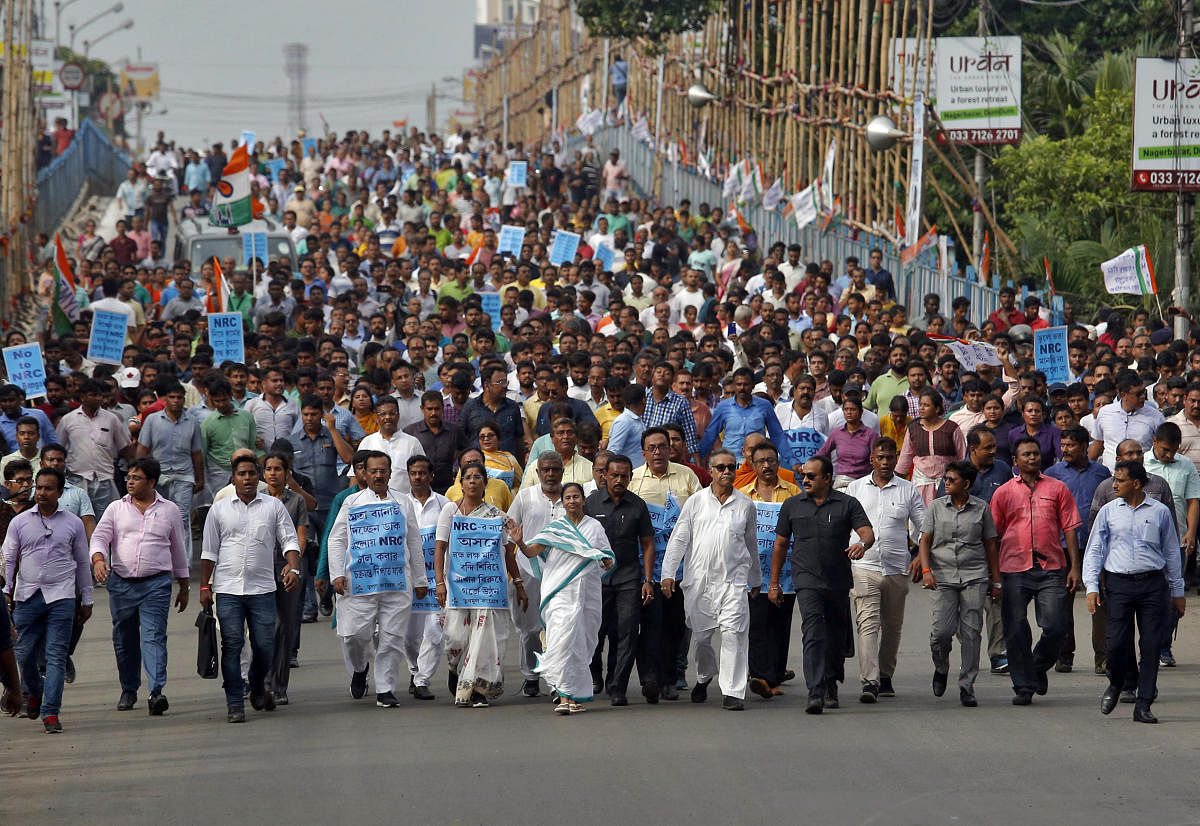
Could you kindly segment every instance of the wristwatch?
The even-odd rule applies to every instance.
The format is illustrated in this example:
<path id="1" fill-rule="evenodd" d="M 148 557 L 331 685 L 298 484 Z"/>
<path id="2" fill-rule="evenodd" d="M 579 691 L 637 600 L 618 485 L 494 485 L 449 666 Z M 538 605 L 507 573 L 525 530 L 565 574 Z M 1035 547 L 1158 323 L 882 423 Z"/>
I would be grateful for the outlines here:
<path id="1" fill-rule="evenodd" d="M 301 576 L 301 571 L 297 569 L 293 568 L 286 571 L 300 579 Z"/>

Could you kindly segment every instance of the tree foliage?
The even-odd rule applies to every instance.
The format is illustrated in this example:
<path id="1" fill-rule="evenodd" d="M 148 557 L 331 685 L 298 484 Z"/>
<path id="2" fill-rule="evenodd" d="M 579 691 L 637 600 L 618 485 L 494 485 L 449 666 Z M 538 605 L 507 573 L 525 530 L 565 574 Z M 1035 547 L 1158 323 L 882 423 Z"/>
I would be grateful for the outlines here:
<path id="1" fill-rule="evenodd" d="M 577 10 L 592 35 L 626 39 L 643 38 L 657 42 L 668 35 L 700 29 L 708 17 L 720 8 L 722 0 L 578 0 Z"/>

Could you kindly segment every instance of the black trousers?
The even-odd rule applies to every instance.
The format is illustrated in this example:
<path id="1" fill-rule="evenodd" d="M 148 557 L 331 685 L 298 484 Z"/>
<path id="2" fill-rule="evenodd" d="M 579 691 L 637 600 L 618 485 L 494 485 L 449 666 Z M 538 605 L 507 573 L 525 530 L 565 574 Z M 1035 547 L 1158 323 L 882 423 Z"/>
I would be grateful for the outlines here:
<path id="1" fill-rule="evenodd" d="M 780 685 L 787 665 L 793 612 L 796 601 L 796 594 L 784 594 L 782 606 L 775 606 L 769 599 L 766 593 L 761 593 L 756 597 L 749 598 L 749 614 L 750 618 L 749 637 L 748 672 L 750 677 L 765 680 L 771 688 Z"/>
<path id="2" fill-rule="evenodd" d="M 299 587 L 290 592 L 285 589 L 281 578 L 277 576 L 277 584 L 275 594 L 276 616 L 274 654 L 266 679 L 266 688 L 273 691 L 288 690 L 290 672 L 289 663 L 300 632 L 302 591 Z"/>
<path id="3" fill-rule="evenodd" d="M 641 683 L 656 682 L 660 687 L 674 683 L 678 651 L 686 631 L 682 590 L 677 587 L 670 600 L 663 597 L 659 584 L 654 583 L 654 600 L 641 608 L 641 625 L 636 659 Z"/>
<path id="4" fill-rule="evenodd" d="M 1161 572 L 1133 575 L 1123 575 L 1107 572 L 1106 576 L 1107 592 L 1107 623 L 1106 627 L 1107 671 L 1110 684 L 1122 689 L 1131 686 L 1133 674 L 1137 676 L 1136 704 L 1142 708 L 1149 708 L 1155 697 L 1160 652 L 1170 628 L 1170 618 L 1168 612 L 1172 608 L 1165 576 Z M 1139 636 L 1140 665 L 1135 659 L 1133 641 L 1135 619 Z"/>
<path id="5" fill-rule="evenodd" d="M 602 623 L 592 665 L 593 674 L 599 674 L 601 667 L 601 652 L 607 639 L 608 650 L 605 686 L 609 695 L 626 693 L 629 680 L 637 656 L 641 613 L 639 584 L 623 587 L 602 586 Z"/>
<path id="6" fill-rule="evenodd" d="M 849 589 L 799 588 L 794 601 L 802 616 L 803 670 L 809 697 L 823 697 L 827 691 L 843 680 L 847 639 L 850 632 Z"/>

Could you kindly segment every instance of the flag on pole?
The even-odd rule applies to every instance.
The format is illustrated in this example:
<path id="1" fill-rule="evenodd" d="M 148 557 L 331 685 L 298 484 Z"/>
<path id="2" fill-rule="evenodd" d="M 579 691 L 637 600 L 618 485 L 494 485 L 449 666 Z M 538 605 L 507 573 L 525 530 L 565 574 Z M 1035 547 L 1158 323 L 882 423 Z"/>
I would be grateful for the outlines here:
<path id="1" fill-rule="evenodd" d="M 75 284 L 69 261 L 59 234 L 55 233 L 55 256 L 53 260 L 54 278 L 54 299 L 52 305 L 52 317 L 55 333 L 60 336 L 70 334 L 73 322 L 78 319 L 79 311 L 75 293 Z"/>
<path id="2" fill-rule="evenodd" d="M 898 202 L 895 206 L 895 215 L 894 219 L 898 238 L 902 243 L 905 239 L 905 222 Z"/>
<path id="3" fill-rule="evenodd" d="M 1048 260 L 1048 256 L 1044 256 L 1043 260 L 1045 272 L 1047 279 L 1050 297 L 1053 299 L 1055 295 L 1055 290 L 1052 278 L 1051 269 Z"/>
<path id="4" fill-rule="evenodd" d="M 685 141 L 679 140 L 680 160 L 685 167 L 691 164 L 689 158 L 687 151 Z"/>
<path id="5" fill-rule="evenodd" d="M 840 195 L 834 199 L 831 206 L 824 211 L 824 215 L 820 231 L 823 233 L 827 232 L 831 225 L 839 220 L 842 212 Z"/>
<path id="6" fill-rule="evenodd" d="M 751 228 L 738 208 L 736 202 L 731 202 L 728 217 L 729 220 L 736 221 L 740 232 L 745 233 Z"/>
<path id="7" fill-rule="evenodd" d="M 987 285 L 990 281 L 990 272 L 991 268 L 990 237 L 986 230 L 981 253 L 979 269 L 979 277 L 982 283 Z"/>
<path id="8" fill-rule="evenodd" d="M 223 227 L 236 227 L 249 223 L 261 215 L 262 207 L 253 200 L 250 193 L 249 161 L 246 146 L 243 144 L 236 149 L 216 185 L 217 192 L 213 199 L 210 215 L 210 224 Z"/>
<path id="9" fill-rule="evenodd" d="M 218 313 L 225 312 L 229 305 L 230 289 L 218 259 L 215 255 L 212 259 L 213 269 L 213 288 L 206 299 L 206 308 L 208 313 Z"/>
<path id="10" fill-rule="evenodd" d="M 1111 294 L 1139 294 L 1144 295 L 1157 294 L 1157 285 L 1152 265 L 1145 245 L 1139 245 L 1125 251 L 1116 257 L 1102 263 L 1101 267 L 1107 292 Z"/>
<path id="11" fill-rule="evenodd" d="M 777 178 L 766 192 L 762 195 L 762 203 L 765 210 L 774 211 L 783 199 L 783 190 L 781 178 Z"/>
<path id="12" fill-rule="evenodd" d="M 402 129 L 406 127 L 408 122 L 407 118 L 400 120 L 393 120 L 392 123 L 393 127 L 398 129 Z"/>
<path id="13" fill-rule="evenodd" d="M 710 147 L 698 156 L 697 161 L 697 168 L 700 174 L 707 178 L 711 178 L 714 162 L 714 150 Z"/>
<path id="14" fill-rule="evenodd" d="M 473 248 L 471 252 L 466 259 L 466 263 L 468 267 L 472 266 L 475 262 L 483 246 L 482 243 Z"/>

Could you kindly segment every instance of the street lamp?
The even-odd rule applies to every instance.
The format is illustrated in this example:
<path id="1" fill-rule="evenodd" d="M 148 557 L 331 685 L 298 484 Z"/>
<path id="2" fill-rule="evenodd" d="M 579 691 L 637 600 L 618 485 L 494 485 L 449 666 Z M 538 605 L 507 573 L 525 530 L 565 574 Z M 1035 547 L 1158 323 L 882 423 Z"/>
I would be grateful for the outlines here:
<path id="1" fill-rule="evenodd" d="M 111 35 L 123 30 L 133 28 L 134 22 L 131 18 L 127 20 L 91 41 L 84 41 L 84 57 L 88 59 L 90 51 L 90 47 L 98 43 Z"/>
<path id="2" fill-rule="evenodd" d="M 70 39 L 69 43 L 72 51 L 74 50 L 74 43 L 76 34 L 89 25 L 107 15 L 119 13 L 124 10 L 123 2 L 117 2 L 112 6 L 88 19 L 78 26 L 71 24 L 69 26 Z"/>
<path id="3" fill-rule="evenodd" d="M 62 2 L 55 0 L 54 6 L 56 15 L 55 42 L 56 51 L 60 43 L 61 23 L 61 11 L 79 0 L 66 0 Z"/>

